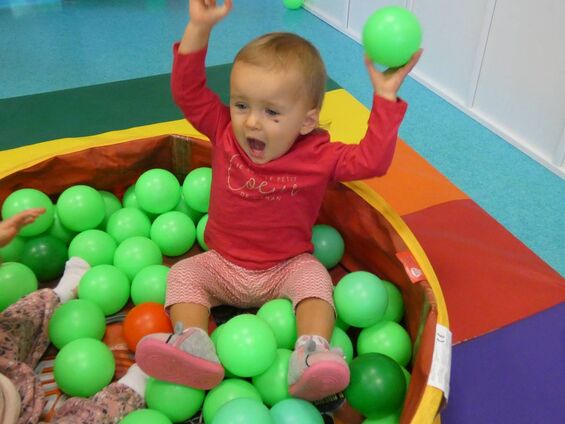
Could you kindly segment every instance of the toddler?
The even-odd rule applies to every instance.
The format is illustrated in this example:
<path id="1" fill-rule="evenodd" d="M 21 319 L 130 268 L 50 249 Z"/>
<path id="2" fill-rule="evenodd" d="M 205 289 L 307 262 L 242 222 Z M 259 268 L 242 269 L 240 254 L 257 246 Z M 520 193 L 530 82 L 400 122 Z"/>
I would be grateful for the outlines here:
<path id="1" fill-rule="evenodd" d="M 319 117 L 325 91 L 326 77 L 325 67 L 316 48 L 303 38 L 291 33 L 270 33 L 253 40 L 236 55 L 230 79 L 230 103 L 227 107 L 206 87 L 205 58 L 211 29 L 232 10 L 231 0 L 219 6 L 212 0 L 190 0 L 190 19 L 180 43 L 175 45 L 172 78 L 173 97 L 187 118 L 199 131 L 208 136 L 212 144 L 212 182 L 209 215 L 205 236 L 209 251 L 178 262 L 171 269 L 168 279 L 166 306 L 175 329 L 175 334 L 156 334 L 144 337 L 137 346 L 136 361 L 145 372 L 159 379 L 208 390 L 221 382 L 224 372 L 207 332 L 210 307 L 227 304 L 244 308 L 257 307 L 274 298 L 289 298 L 295 308 L 298 337 L 289 365 L 288 381 L 290 395 L 313 401 L 341 391 L 349 385 L 349 368 L 340 351 L 329 347 L 335 319 L 332 281 L 326 269 L 312 254 L 311 233 L 320 209 L 326 187 L 330 182 L 364 179 L 385 174 L 392 160 L 399 127 L 407 106 L 396 94 L 403 80 L 419 59 L 420 51 L 403 67 L 381 73 L 366 59 L 366 64 L 375 94 L 367 131 L 359 146 L 330 141 L 329 133 L 319 128 Z"/>

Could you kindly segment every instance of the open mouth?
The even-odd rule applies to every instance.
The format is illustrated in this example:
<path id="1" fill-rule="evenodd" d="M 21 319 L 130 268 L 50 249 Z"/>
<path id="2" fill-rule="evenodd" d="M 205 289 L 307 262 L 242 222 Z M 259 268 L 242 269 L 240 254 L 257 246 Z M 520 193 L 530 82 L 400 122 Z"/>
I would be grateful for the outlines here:
<path id="1" fill-rule="evenodd" d="M 266 145 L 265 143 L 259 140 L 252 138 L 247 138 L 247 142 L 251 152 L 252 156 L 258 158 L 262 158 L 264 154 L 264 152 Z"/>

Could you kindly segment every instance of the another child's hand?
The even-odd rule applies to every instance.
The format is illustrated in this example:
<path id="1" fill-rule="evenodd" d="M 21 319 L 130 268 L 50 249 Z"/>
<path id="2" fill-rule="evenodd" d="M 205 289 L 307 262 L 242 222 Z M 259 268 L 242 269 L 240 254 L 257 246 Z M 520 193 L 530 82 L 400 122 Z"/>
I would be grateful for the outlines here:
<path id="1" fill-rule="evenodd" d="M 32 209 L 25 210 L 15 215 L 0 222 L 0 247 L 7 245 L 19 232 L 23 226 L 33 223 L 36 219 L 38 217 L 45 212 L 45 208 L 34 208 Z"/>
<path id="2" fill-rule="evenodd" d="M 211 28 L 228 14 L 232 7 L 232 0 L 225 0 L 223 5 L 219 6 L 216 5 L 216 0 L 190 0 L 189 4 L 190 22 L 194 25 L 204 27 Z"/>
<path id="3" fill-rule="evenodd" d="M 411 58 L 407 64 L 401 67 L 395 68 L 390 68 L 383 72 L 380 72 L 366 55 L 365 57 L 365 61 L 375 93 L 379 96 L 392 101 L 396 101 L 397 97 L 397 93 L 404 80 L 408 74 L 415 66 L 419 60 L 422 54 L 423 49 L 419 49 Z"/>

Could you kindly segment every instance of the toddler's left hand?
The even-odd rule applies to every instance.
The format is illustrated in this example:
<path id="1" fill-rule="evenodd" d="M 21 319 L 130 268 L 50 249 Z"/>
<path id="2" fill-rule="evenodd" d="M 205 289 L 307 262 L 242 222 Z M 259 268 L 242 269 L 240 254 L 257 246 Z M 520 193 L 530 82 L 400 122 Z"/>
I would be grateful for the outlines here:
<path id="1" fill-rule="evenodd" d="M 421 57 L 423 50 L 419 49 L 411 58 L 407 64 L 401 67 L 395 68 L 390 68 L 383 72 L 379 71 L 367 56 L 365 56 L 365 64 L 368 70 L 369 74 L 375 93 L 379 96 L 392 101 L 396 101 L 397 97 L 397 93 L 404 80 L 408 74 L 415 66 Z"/>
<path id="2" fill-rule="evenodd" d="M 7 245 L 19 232 L 23 226 L 34 222 L 39 216 L 45 212 L 45 208 L 34 208 L 25 210 L 15 215 L 0 222 L 0 247 Z"/>

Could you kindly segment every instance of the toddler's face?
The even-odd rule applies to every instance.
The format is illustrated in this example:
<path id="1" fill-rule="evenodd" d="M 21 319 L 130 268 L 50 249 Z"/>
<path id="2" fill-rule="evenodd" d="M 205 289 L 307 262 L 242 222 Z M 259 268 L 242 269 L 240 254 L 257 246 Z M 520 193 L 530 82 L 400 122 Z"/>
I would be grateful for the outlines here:
<path id="1" fill-rule="evenodd" d="M 230 102 L 230 111 L 234 133 L 240 146 L 254 163 L 264 164 L 285 154 L 292 146 L 299 135 L 308 133 L 317 127 L 318 120 L 318 111 L 309 105 L 303 92 L 301 76 L 296 71 L 290 70 L 270 71 L 258 66 L 242 62 L 236 62 L 231 73 Z"/>

